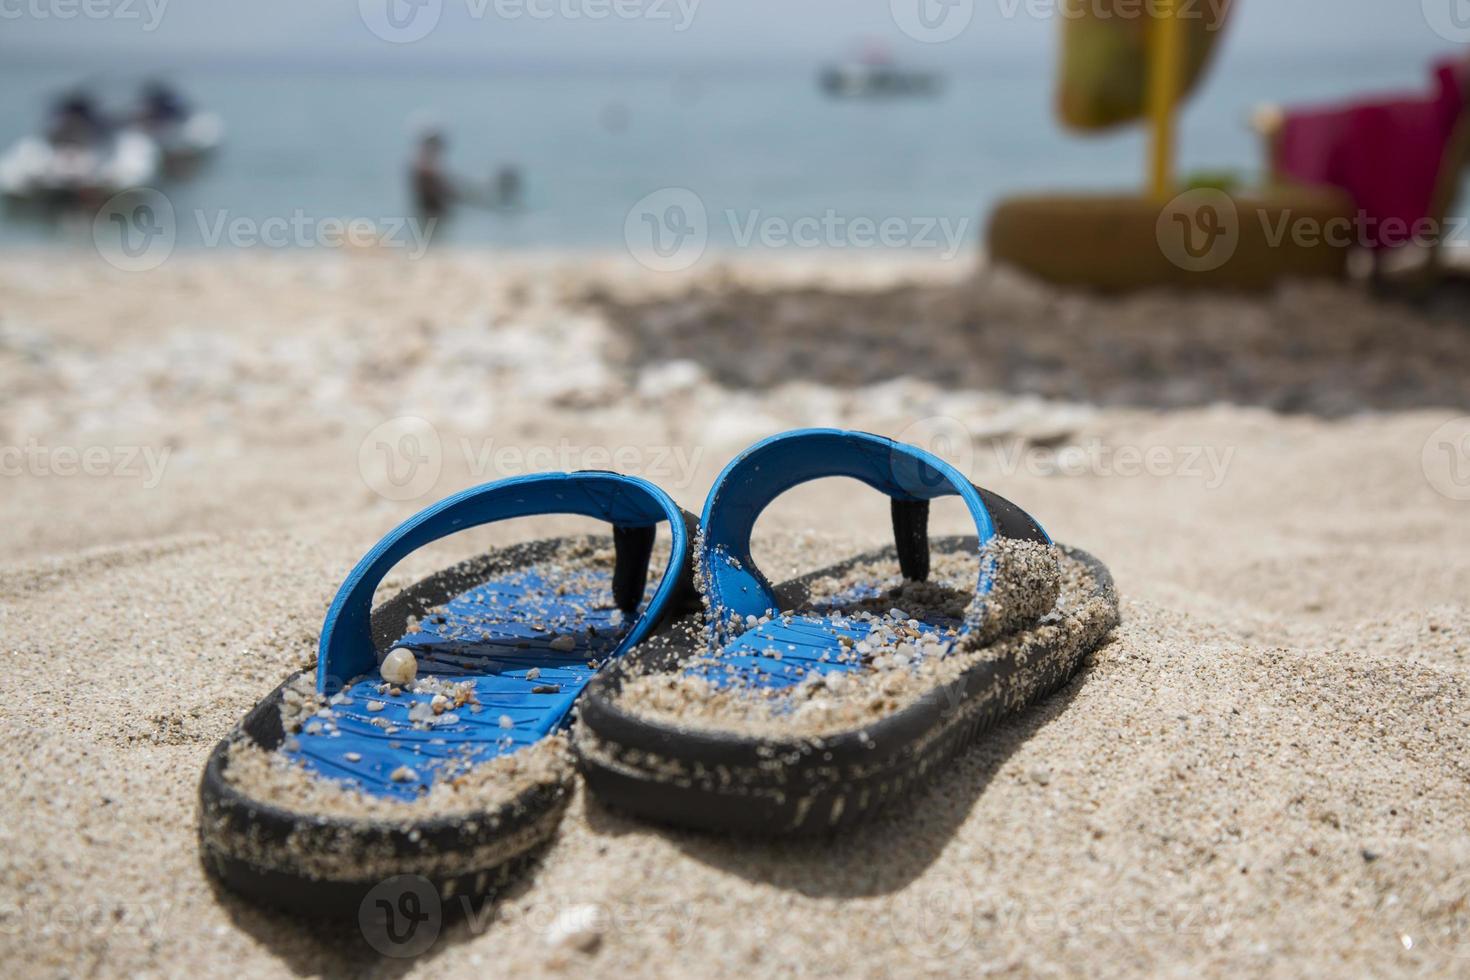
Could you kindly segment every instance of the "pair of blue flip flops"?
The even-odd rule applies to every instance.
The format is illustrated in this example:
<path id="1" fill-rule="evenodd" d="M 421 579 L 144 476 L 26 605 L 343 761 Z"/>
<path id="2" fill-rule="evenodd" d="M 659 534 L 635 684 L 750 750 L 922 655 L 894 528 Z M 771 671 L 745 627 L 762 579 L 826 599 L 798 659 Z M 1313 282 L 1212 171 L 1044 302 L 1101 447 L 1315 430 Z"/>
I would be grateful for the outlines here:
<path id="1" fill-rule="evenodd" d="M 366 554 L 344 581 L 325 618 L 312 692 L 296 677 L 263 700 L 213 752 L 201 788 L 201 843 L 206 866 L 229 886 L 264 901 L 312 912 L 353 912 L 374 884 L 394 874 L 419 875 L 445 893 L 489 891 L 552 834 L 572 778 L 527 779 L 515 797 L 481 809 L 437 806 L 479 766 L 519 755 L 572 726 L 578 764 L 593 792 L 618 807 L 682 825 L 755 833 L 812 832 L 848 826 L 922 782 L 993 720 L 1063 683 L 1117 615 L 1106 570 L 1081 552 L 1067 552 L 1090 575 L 1088 588 L 1103 610 L 1080 631 L 1058 628 L 1056 580 L 1019 583 L 1040 597 L 1022 598 L 987 546 L 1003 538 L 1052 552 L 1043 528 L 1017 506 L 974 485 L 950 464 L 918 448 L 866 433 L 812 428 L 778 435 L 748 448 L 721 472 L 697 520 L 645 479 L 604 472 L 555 473 L 506 479 L 461 492 L 408 519 Z M 701 673 L 722 688 L 771 694 L 829 674 L 859 674 L 868 667 L 851 653 L 868 628 L 833 603 L 784 614 L 789 596 L 760 572 L 750 554 L 755 520 L 776 497 L 801 483 L 833 476 L 854 478 L 891 498 L 897 560 L 905 580 L 924 580 L 929 574 L 928 505 L 935 497 L 959 496 L 975 526 L 975 537 L 942 545 L 980 558 L 973 599 L 959 616 L 922 616 L 907 623 L 917 644 L 942 636 L 945 648 L 988 642 L 1041 622 L 1025 642 L 960 674 L 948 708 L 925 699 L 852 732 L 784 739 L 699 730 L 641 716 L 618 699 L 632 667 Z M 373 609 L 373 594 L 394 565 L 429 543 L 478 525 L 537 515 L 580 515 L 608 522 L 612 549 L 562 540 L 520 545 L 444 570 Z M 310 790 L 313 783 L 338 796 L 338 806 L 321 808 L 311 792 L 275 796 L 228 772 L 242 745 L 267 752 Z M 657 582 L 648 583 L 657 527 L 667 524 L 667 556 Z M 843 600 L 879 599 L 885 584 L 858 582 Z M 353 793 L 366 802 L 359 813 L 339 802 Z"/>

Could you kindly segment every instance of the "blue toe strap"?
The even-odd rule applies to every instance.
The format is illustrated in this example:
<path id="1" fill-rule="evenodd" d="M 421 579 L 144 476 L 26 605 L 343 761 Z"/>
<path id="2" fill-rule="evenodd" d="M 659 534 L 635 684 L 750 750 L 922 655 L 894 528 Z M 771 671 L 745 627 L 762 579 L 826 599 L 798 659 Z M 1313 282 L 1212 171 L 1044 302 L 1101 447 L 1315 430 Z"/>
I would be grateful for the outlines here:
<path id="1" fill-rule="evenodd" d="M 755 444 L 731 462 L 719 476 L 706 501 L 702 518 L 704 534 L 700 555 L 701 583 L 719 628 L 734 614 L 742 618 L 778 608 L 773 588 L 751 561 L 750 538 L 758 515 L 778 496 L 801 483 L 837 475 L 853 478 L 891 497 L 895 502 L 895 528 L 899 528 L 899 507 L 925 507 L 928 500 L 951 495 L 960 496 L 969 512 L 982 546 L 999 532 L 1005 534 L 1014 525 L 1029 525 L 1019 533 L 1046 541 L 1045 532 L 1012 504 L 974 486 L 962 473 L 942 459 L 916 447 L 868 433 L 830 429 L 806 429 L 779 434 Z M 991 589 L 990 570 L 982 562 L 976 593 L 985 594 Z M 1001 513 L 992 514 L 992 506 L 1005 505 L 1004 525 Z"/>
<path id="2" fill-rule="evenodd" d="M 618 528 L 649 528 L 667 520 L 671 529 L 670 557 L 656 593 L 615 650 L 614 655 L 640 642 L 655 625 L 674 596 L 688 559 L 689 543 L 682 511 L 661 489 L 641 479 L 612 473 L 586 471 L 573 473 L 547 473 L 511 478 L 469 489 L 434 504 L 399 525 L 360 560 L 342 584 L 326 616 L 319 643 L 317 686 L 322 693 L 333 691 L 351 678 L 377 668 L 377 656 L 371 634 L 371 607 L 374 591 L 385 575 L 407 555 L 429 543 L 466 529 L 497 521 L 537 515 L 566 514 L 603 519 Z"/>

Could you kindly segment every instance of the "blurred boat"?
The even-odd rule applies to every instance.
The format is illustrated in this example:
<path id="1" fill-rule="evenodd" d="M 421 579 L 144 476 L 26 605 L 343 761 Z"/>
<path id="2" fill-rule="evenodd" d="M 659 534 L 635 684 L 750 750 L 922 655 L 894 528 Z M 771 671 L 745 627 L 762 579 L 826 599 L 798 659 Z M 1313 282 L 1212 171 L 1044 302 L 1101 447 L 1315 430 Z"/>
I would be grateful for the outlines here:
<path id="1" fill-rule="evenodd" d="M 921 69 L 903 68 L 895 65 L 886 50 L 870 45 L 859 57 L 848 62 L 828 67 L 822 71 L 819 80 L 820 87 L 829 97 L 844 98 L 926 97 L 936 95 L 943 87 L 943 78 L 938 73 Z"/>
<path id="2" fill-rule="evenodd" d="M 147 134 L 157 144 L 165 171 L 174 176 L 191 171 L 217 150 L 224 140 L 224 123 L 219 115 L 207 111 L 194 111 L 179 121 L 148 126 Z"/>
<path id="3" fill-rule="evenodd" d="M 188 176 L 222 144 L 224 136 L 224 123 L 217 114 L 197 109 L 172 83 L 156 78 L 143 82 L 137 105 L 128 118 L 157 143 L 162 157 L 162 166 L 169 176 Z"/>
<path id="4" fill-rule="evenodd" d="M 119 130 L 105 138 L 89 144 L 57 143 L 40 136 L 23 137 L 0 155 L 0 194 L 13 201 L 47 204 L 69 204 L 105 198 L 117 193 L 149 184 L 158 175 L 162 156 L 158 143 L 146 134 L 132 127 Z"/>

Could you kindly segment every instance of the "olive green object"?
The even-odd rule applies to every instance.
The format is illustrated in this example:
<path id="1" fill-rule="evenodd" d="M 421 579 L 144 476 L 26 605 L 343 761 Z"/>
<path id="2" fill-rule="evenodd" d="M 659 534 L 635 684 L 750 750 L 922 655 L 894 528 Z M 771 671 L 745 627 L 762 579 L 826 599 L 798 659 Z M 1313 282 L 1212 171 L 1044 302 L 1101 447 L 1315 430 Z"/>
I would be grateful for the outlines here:
<path id="1" fill-rule="evenodd" d="M 1109 128 L 1140 119 L 1148 112 L 1152 33 L 1159 28 L 1158 13 L 1166 7 L 1157 0 L 1062 0 L 1062 46 L 1056 110 L 1063 124 L 1074 129 L 1093 130 Z M 1179 75 L 1183 85 L 1176 101 L 1183 102 L 1204 75 L 1227 23 L 1233 0 L 1175 0 L 1174 9 L 1183 26 L 1183 64 Z"/>

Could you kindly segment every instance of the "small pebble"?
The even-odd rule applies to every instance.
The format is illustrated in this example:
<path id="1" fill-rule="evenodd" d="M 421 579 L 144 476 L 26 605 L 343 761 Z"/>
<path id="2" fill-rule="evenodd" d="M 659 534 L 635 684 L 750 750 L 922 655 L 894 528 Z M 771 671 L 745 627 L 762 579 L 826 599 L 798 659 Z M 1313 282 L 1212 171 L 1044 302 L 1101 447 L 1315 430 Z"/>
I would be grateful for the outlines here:
<path id="1" fill-rule="evenodd" d="M 603 915 L 600 906 L 589 904 L 581 904 L 563 909 L 546 929 L 545 938 L 548 945 L 575 949 L 585 953 L 593 952 L 600 944 L 603 936 Z"/>
<path id="2" fill-rule="evenodd" d="M 508 715 L 502 714 L 498 720 L 498 724 L 501 729 L 512 729 L 514 725 L 513 719 Z"/>
<path id="3" fill-rule="evenodd" d="M 348 752 L 343 755 L 347 762 L 358 762 L 362 758 L 360 754 L 356 752 Z"/>
<path id="4" fill-rule="evenodd" d="M 384 659 L 380 667 L 380 673 L 384 680 L 394 685 L 399 686 L 407 685 L 413 681 L 417 673 L 417 661 L 411 651 L 400 647 L 390 651 Z"/>
<path id="5" fill-rule="evenodd" d="M 574 650 L 576 645 L 575 638 L 570 635 L 561 635 L 550 641 L 549 645 L 550 649 L 561 652 L 568 652 Z"/>
<path id="6" fill-rule="evenodd" d="M 395 782 L 416 782 L 420 779 L 416 771 L 407 766 L 400 766 L 390 774 L 390 779 Z"/>

